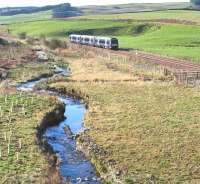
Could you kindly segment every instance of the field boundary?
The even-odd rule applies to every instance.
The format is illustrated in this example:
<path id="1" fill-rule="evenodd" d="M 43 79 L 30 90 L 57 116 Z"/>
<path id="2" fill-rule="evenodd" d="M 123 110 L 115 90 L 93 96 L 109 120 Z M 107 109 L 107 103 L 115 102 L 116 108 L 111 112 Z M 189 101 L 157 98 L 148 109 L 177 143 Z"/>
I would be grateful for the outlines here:
<path id="1" fill-rule="evenodd" d="M 144 69 L 147 71 L 153 72 L 164 73 L 165 77 L 166 76 L 172 75 L 177 84 L 183 84 L 189 87 L 196 87 L 196 86 L 200 87 L 200 66 L 199 64 L 195 64 L 188 61 L 179 59 L 162 56 L 154 54 L 136 50 L 134 51 L 121 51 L 123 50 L 115 51 L 111 50 L 88 46 L 75 44 L 69 44 L 72 49 L 76 49 L 77 48 L 82 50 L 85 57 L 86 56 L 91 52 L 95 52 L 94 53 L 97 57 L 101 57 L 105 59 L 118 61 L 116 62 L 123 64 L 129 64 L 129 65 L 133 63 L 133 66 L 136 67 Z"/>

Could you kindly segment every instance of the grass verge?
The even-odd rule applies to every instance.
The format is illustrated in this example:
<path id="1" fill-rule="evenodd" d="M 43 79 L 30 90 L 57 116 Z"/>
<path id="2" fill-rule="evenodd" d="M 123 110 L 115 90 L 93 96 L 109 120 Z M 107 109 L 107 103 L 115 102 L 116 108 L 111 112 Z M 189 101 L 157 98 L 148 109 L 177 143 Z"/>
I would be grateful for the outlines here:
<path id="1" fill-rule="evenodd" d="M 42 95 L 37 95 L 19 92 L 12 90 L 1 90 L 0 97 L 0 114 L 1 116 L 0 125 L 0 181 L 3 183 L 45 183 L 45 180 L 49 177 L 49 173 L 50 164 L 49 166 L 50 156 L 45 156 L 44 152 L 40 149 L 38 140 L 36 136 L 37 130 L 43 120 L 44 116 L 48 113 L 56 109 L 58 110 L 62 107 L 56 99 L 54 98 L 49 99 L 49 97 Z"/>

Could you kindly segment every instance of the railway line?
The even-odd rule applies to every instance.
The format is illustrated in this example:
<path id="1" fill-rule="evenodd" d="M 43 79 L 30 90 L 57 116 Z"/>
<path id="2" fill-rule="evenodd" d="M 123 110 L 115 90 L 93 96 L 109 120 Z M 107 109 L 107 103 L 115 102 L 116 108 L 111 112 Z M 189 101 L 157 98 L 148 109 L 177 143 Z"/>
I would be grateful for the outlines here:
<path id="1" fill-rule="evenodd" d="M 71 43 L 74 44 L 83 45 L 90 48 L 92 47 L 96 47 L 97 49 L 96 51 L 101 53 L 102 49 L 100 48 L 113 49 L 111 50 L 107 51 L 112 53 L 112 55 L 117 55 L 123 57 L 123 56 L 128 58 L 131 59 L 131 58 L 135 60 L 141 60 L 152 63 L 161 65 L 167 68 L 187 72 L 200 72 L 200 65 L 189 62 L 189 61 L 178 59 L 166 57 L 154 54 L 141 51 L 130 51 L 118 50 L 119 46 L 117 38 L 107 37 L 100 37 L 84 35 L 77 35 L 73 34 L 69 36 L 70 40 Z"/>
<path id="2" fill-rule="evenodd" d="M 120 51 L 111 51 L 111 52 L 120 56 L 124 56 L 136 59 L 136 60 L 140 60 L 153 63 L 156 64 L 161 65 L 167 68 L 174 70 L 185 72 L 200 72 L 200 64 L 191 63 L 188 61 L 179 59 L 171 58 L 166 57 L 154 54 L 144 52 L 140 51 L 124 51 L 118 50 Z"/>

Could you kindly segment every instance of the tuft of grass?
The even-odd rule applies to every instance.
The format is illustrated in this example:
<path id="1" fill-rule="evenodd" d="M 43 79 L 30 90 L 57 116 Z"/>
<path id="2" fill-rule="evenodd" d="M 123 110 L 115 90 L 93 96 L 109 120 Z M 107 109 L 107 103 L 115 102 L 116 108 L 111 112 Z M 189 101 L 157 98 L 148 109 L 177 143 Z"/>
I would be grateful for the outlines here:
<path id="1" fill-rule="evenodd" d="M 25 65 L 21 65 L 17 67 L 10 70 L 8 74 L 8 78 L 6 79 L 10 80 L 10 85 L 15 85 L 22 82 L 26 82 L 27 80 L 31 80 L 40 77 L 45 77 L 52 76 L 54 73 L 54 69 L 52 68 L 50 63 L 41 63 L 33 62 Z"/>

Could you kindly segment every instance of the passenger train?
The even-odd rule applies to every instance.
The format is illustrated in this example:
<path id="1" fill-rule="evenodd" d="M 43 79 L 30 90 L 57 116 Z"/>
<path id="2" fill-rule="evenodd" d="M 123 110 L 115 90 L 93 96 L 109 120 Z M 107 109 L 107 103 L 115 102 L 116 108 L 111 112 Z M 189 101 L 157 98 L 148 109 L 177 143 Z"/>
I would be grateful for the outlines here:
<path id="1" fill-rule="evenodd" d="M 119 46 L 118 39 L 117 38 L 105 37 L 94 36 L 84 35 L 78 35 L 72 34 L 69 36 L 70 42 L 80 44 L 92 46 L 104 48 L 116 50 L 120 47 Z"/>

